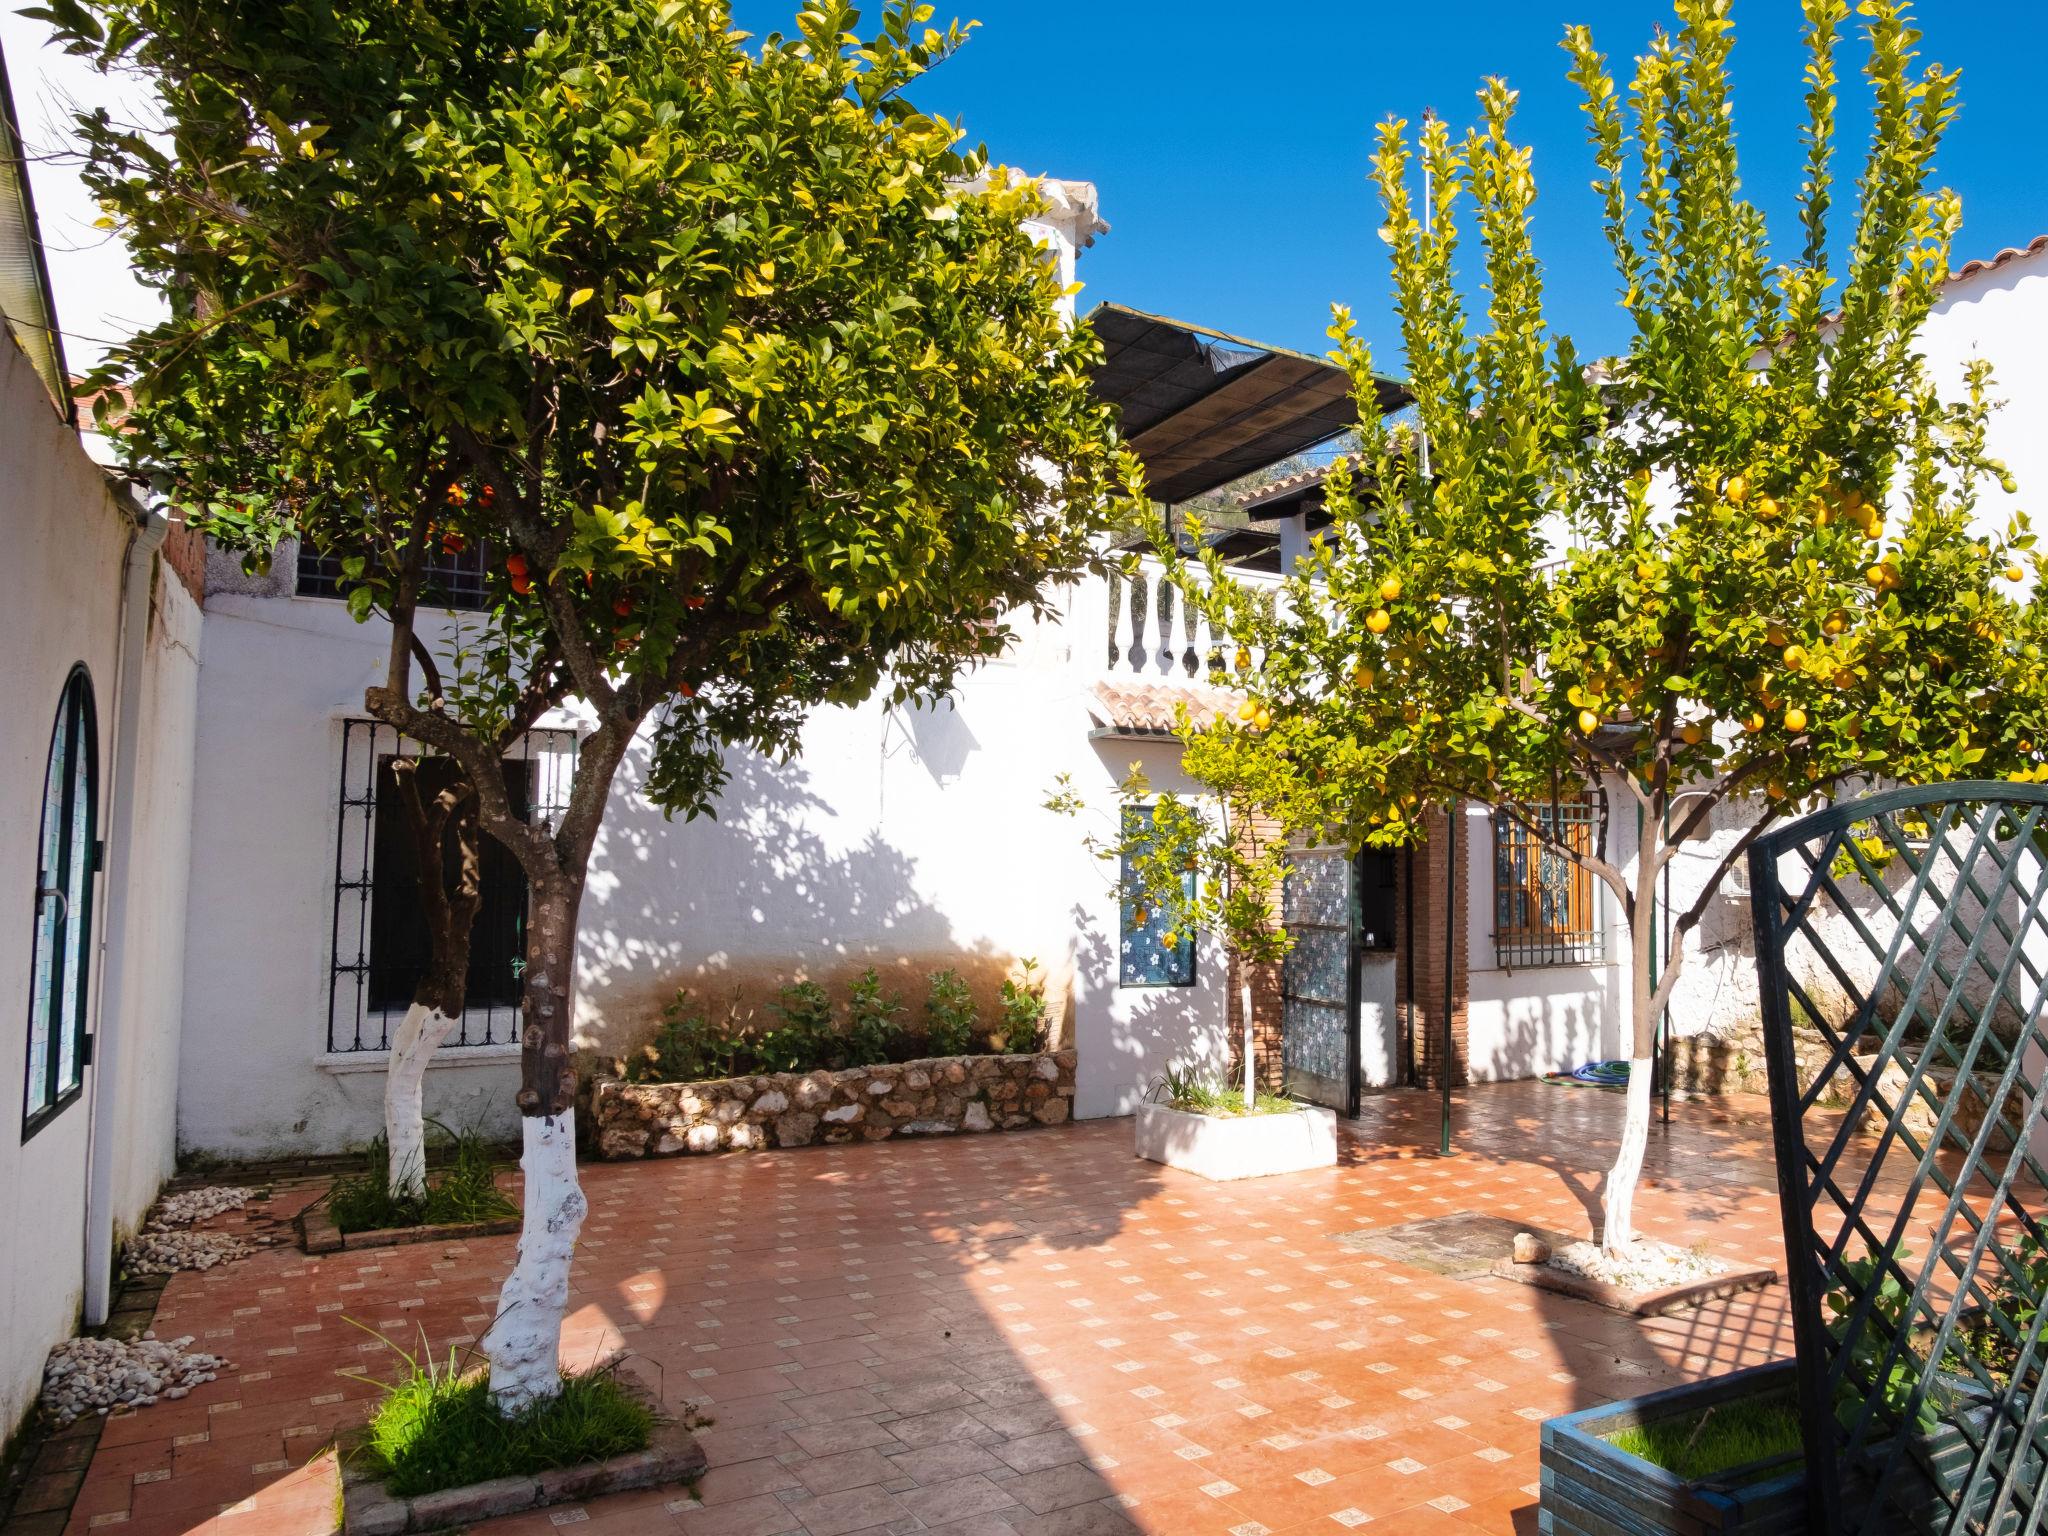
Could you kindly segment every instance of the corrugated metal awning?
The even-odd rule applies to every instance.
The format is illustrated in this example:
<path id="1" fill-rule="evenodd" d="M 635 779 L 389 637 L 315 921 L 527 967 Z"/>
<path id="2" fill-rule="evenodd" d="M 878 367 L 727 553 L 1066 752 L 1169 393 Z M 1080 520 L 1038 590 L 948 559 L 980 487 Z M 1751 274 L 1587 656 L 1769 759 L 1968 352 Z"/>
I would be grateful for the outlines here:
<path id="1" fill-rule="evenodd" d="M 1119 408 L 1125 437 L 1146 468 L 1149 492 L 1160 503 L 1180 503 L 1331 439 L 1357 423 L 1348 374 L 1328 360 L 1112 304 L 1102 304 L 1086 317 L 1105 350 L 1094 379 L 1097 396 Z M 1411 397 L 1398 381 L 1378 380 L 1378 401 L 1383 412 L 1401 408 Z"/>

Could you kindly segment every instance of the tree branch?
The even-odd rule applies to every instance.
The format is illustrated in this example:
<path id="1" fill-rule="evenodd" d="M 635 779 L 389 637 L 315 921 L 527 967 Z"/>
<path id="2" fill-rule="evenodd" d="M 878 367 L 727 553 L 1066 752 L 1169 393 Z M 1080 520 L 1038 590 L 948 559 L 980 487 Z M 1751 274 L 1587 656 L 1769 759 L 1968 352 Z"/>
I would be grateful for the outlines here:
<path id="1" fill-rule="evenodd" d="M 504 786 L 500 752 L 444 714 L 422 710 L 388 688 L 374 687 L 365 690 L 365 706 L 369 713 L 401 733 L 457 761 L 476 790 L 481 822 L 488 831 L 511 851 L 531 880 L 555 879 L 561 872 L 553 842 L 514 809 Z"/>

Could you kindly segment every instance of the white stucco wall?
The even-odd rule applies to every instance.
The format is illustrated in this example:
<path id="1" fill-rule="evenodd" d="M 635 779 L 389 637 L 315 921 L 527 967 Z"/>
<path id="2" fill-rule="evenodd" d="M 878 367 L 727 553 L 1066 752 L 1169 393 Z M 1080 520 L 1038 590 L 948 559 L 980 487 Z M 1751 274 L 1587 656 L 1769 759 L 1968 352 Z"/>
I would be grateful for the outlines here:
<path id="1" fill-rule="evenodd" d="M 0 1035 L 0 1076 L 13 1119 L 0 1138 L 0 1257 L 0 1437 L 10 1433 L 35 1396 L 46 1351 L 74 1330 L 82 1297 L 89 1118 L 111 1114 L 125 1128 L 114 1178 L 117 1219 L 133 1227 L 171 1165 L 177 968 L 183 947 L 183 794 L 190 781 L 192 650 L 198 610 L 173 577 L 161 568 L 144 677 L 145 741 L 136 790 L 147 806 L 132 866 L 138 899 L 153 921 L 138 961 L 173 982 L 132 992 L 121 1023 L 134 1051 L 109 1081 L 86 1067 L 83 1093 L 23 1141 L 19 1133 L 33 949 L 32 909 L 45 772 L 52 729 L 67 676 L 81 662 L 90 672 L 97 712 L 100 788 L 99 835 L 105 837 L 113 792 L 117 646 L 123 558 L 132 525 L 16 346 L 0 334 L 0 512 L 13 580 L 0 614 L 0 719 L 0 805 L 0 889 L 9 892 L 11 919 L 0 927 L 0 992 L 12 1010 Z M 95 891 L 87 1029 L 97 1031 L 109 892 L 104 878 Z"/>
<path id="2" fill-rule="evenodd" d="M 1960 393 L 1965 367 L 1977 357 L 1990 361 L 1992 372 L 1991 399 L 2000 403 L 1987 428 L 1987 449 L 2005 462 L 2018 484 L 2012 497 L 1993 486 L 1980 498 L 1978 526 L 1986 532 L 2003 533 L 2011 512 L 2022 508 L 2034 515 L 2036 533 L 2048 530 L 2048 429 L 2048 264 L 2048 247 L 1964 277 L 1952 278 L 1918 339 L 1937 384 Z M 2017 231 L 2023 238 L 2039 231 Z"/>
<path id="3" fill-rule="evenodd" d="M 645 1039 L 680 986 L 711 1007 L 757 1008 L 780 984 L 808 975 L 837 994 L 867 965 L 916 1010 L 932 969 L 957 967 L 987 1003 L 1024 958 L 1039 962 L 1062 1037 L 1080 1051 L 1079 1114 L 1125 1113 L 1166 1064 L 1220 1064 L 1226 1055 L 1221 956 L 1204 953 L 1194 989 L 1116 988 L 1112 879 L 1083 844 L 1090 825 L 1042 809 L 1056 775 L 1065 771 L 1099 812 L 1133 759 L 1144 759 L 1159 789 L 1183 788 L 1171 743 L 1091 742 L 1087 699 L 1107 613 L 1093 593 L 1073 592 L 1068 626 L 1027 626 L 1008 657 L 969 676 L 953 703 L 930 711 L 870 704 L 816 713 L 795 761 L 780 765 L 739 752 L 716 818 L 668 821 L 637 792 L 647 761 L 644 741 L 628 752 L 594 853 L 581 922 L 576 1008 L 578 1043 L 595 1054 L 617 1054 Z M 334 600 L 212 592 L 204 628 L 192 895 L 195 912 L 185 976 L 180 1135 L 185 1146 L 227 1156 L 342 1149 L 376 1133 L 382 1085 L 380 1055 L 326 1055 L 341 725 L 384 665 L 382 626 L 357 626 Z M 517 1069 L 511 1057 L 444 1048 L 429 1074 L 427 1112 L 454 1124 L 509 1131 Z"/>
<path id="4" fill-rule="evenodd" d="M 178 1062 L 181 1034 L 202 617 L 200 607 L 173 573 L 159 560 L 149 621 L 139 719 L 132 723 L 139 744 L 134 779 L 125 792 L 135 800 L 134 839 L 127 868 L 130 922 L 123 942 L 129 980 L 114 1027 L 120 1042 L 104 1092 L 121 1128 L 115 1142 L 112 1216 L 118 1241 L 137 1229 L 165 1179 L 175 1171 Z"/>

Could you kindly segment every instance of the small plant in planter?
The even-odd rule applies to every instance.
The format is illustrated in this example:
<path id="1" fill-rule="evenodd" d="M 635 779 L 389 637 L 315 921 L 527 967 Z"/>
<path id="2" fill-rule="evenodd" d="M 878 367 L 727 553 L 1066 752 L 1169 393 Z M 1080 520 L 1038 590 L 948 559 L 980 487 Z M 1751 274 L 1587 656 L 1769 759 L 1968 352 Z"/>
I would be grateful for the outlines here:
<path id="1" fill-rule="evenodd" d="M 1272 1114 L 1292 1112 L 1301 1107 L 1293 1101 L 1261 1091 L 1256 1092 L 1248 1107 L 1243 1088 L 1211 1082 L 1186 1069 L 1170 1068 L 1149 1088 L 1148 1098 L 1185 1113 L 1216 1115 Z"/>
<path id="2" fill-rule="evenodd" d="M 376 1330 L 365 1328 L 395 1353 L 404 1367 L 391 1383 L 355 1375 L 381 1392 L 367 1424 L 344 1443 L 341 1524 L 351 1531 L 434 1531 L 584 1498 L 594 1493 L 693 1483 L 706 1469 L 706 1458 L 690 1432 L 711 1421 L 686 1413 L 680 1421 L 662 1416 L 649 1392 L 619 1376 L 615 1365 L 566 1374 L 555 1397 L 510 1413 L 493 1404 L 484 1367 L 451 1349 L 444 1363 L 435 1358 L 422 1333 L 419 1354 L 409 1354 Z"/>
<path id="3" fill-rule="evenodd" d="M 422 1339 L 418 1354 L 409 1353 L 375 1330 L 365 1329 L 390 1347 L 404 1365 L 396 1381 L 382 1382 L 366 1376 L 354 1377 L 383 1391 L 353 1451 L 354 1460 L 394 1496 L 404 1498 L 623 1455 L 647 1448 L 659 1419 L 653 1408 L 608 1369 L 565 1375 L 560 1395 L 526 1412 L 507 1416 L 494 1408 L 483 1368 L 468 1369 L 452 1347 L 445 1362 L 438 1361 Z"/>
<path id="4" fill-rule="evenodd" d="M 1216 776 L 1213 803 L 1169 793 L 1155 794 L 1140 764 L 1133 763 L 1118 789 L 1117 836 L 1107 839 L 1089 833 L 1085 842 L 1094 856 L 1119 870 L 1114 886 L 1120 901 L 1138 913 L 1141 927 L 1155 912 L 1164 920 L 1163 944 L 1170 950 L 1202 933 L 1219 940 L 1241 992 L 1243 1094 L 1254 1100 L 1258 1094 L 1258 1059 L 1253 1024 L 1252 968 L 1280 961 L 1291 946 L 1290 936 L 1275 919 L 1273 896 L 1285 871 L 1285 846 L 1264 834 L 1249 781 Z M 1061 774 L 1045 806 L 1058 814 L 1077 815 L 1087 808 L 1068 775 Z M 1181 705 L 1176 726 L 1184 741 L 1196 730 Z"/>
<path id="5" fill-rule="evenodd" d="M 457 1133 L 431 1119 L 426 1123 L 449 1143 L 453 1152 L 444 1170 L 427 1176 L 416 1191 L 397 1192 L 390 1177 L 388 1144 L 381 1134 L 364 1153 L 361 1171 L 336 1178 L 328 1197 L 328 1214 L 341 1233 L 491 1222 L 517 1217 L 520 1209 L 497 1185 L 493 1148 L 473 1129 Z"/>

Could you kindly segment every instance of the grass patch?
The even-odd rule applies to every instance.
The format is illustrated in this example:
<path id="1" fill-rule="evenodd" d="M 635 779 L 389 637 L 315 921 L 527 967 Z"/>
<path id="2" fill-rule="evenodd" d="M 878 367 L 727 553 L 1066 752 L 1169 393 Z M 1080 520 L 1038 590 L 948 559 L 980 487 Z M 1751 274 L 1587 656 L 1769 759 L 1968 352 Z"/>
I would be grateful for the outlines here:
<path id="1" fill-rule="evenodd" d="M 1618 1432 L 1606 1438 L 1617 1448 L 1693 1482 L 1733 1468 L 1802 1452 L 1803 1439 L 1796 1401 L 1787 1395 L 1735 1401 Z"/>
<path id="2" fill-rule="evenodd" d="M 453 1351 L 443 1366 L 430 1355 L 412 1356 L 392 1345 L 407 1367 L 400 1381 L 383 1385 L 386 1392 L 353 1454 L 396 1497 L 410 1497 L 506 1476 L 530 1475 L 553 1468 L 601 1460 L 647 1448 L 657 1420 L 654 1410 L 606 1371 L 568 1376 L 558 1397 L 515 1417 L 501 1416 L 494 1406 L 483 1369 L 465 1373 Z"/>
<path id="3" fill-rule="evenodd" d="M 1189 1073 L 1172 1068 L 1154 1083 L 1153 1096 L 1162 1099 L 1170 1108 L 1191 1113 L 1222 1116 L 1262 1115 L 1292 1112 L 1301 1107 L 1293 1101 L 1261 1091 L 1255 1093 L 1251 1107 L 1247 1110 L 1243 1088 L 1210 1082 Z"/>
<path id="4" fill-rule="evenodd" d="M 441 1171 L 429 1173 L 426 1193 L 419 1197 L 394 1197 L 389 1188 L 389 1150 L 381 1133 L 366 1149 L 361 1172 L 337 1177 L 328 1198 L 329 1213 L 342 1233 L 420 1226 L 494 1221 L 519 1215 L 518 1208 L 496 1185 L 492 1148 L 475 1130 L 455 1134 L 435 1123 L 452 1145 L 452 1157 Z"/>

